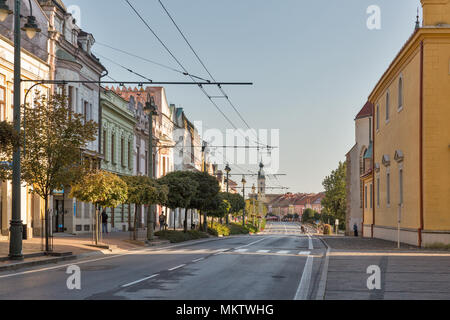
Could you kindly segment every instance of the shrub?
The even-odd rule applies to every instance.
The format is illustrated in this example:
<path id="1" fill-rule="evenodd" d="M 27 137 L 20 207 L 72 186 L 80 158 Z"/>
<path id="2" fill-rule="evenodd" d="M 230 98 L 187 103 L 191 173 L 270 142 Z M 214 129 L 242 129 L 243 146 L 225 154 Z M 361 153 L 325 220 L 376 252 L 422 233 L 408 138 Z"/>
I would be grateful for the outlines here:
<path id="1" fill-rule="evenodd" d="M 257 233 L 258 231 L 257 227 L 252 224 L 247 223 L 246 226 L 246 230 L 247 228 L 249 232 L 253 233 Z"/>
<path id="2" fill-rule="evenodd" d="M 266 219 L 262 219 L 261 223 L 260 230 L 261 231 L 265 230 L 266 224 Z"/>
<path id="3" fill-rule="evenodd" d="M 208 238 L 208 235 L 206 233 L 198 231 L 199 230 L 190 230 L 186 233 L 179 231 L 170 230 L 167 230 L 163 231 L 159 231 L 154 234 L 159 237 L 161 239 L 168 240 L 172 243 L 177 243 L 186 241 L 199 239 L 204 238 Z"/>
<path id="4" fill-rule="evenodd" d="M 213 226 L 208 228 L 208 233 L 215 236 L 229 236 L 230 234 L 230 228 L 225 225 L 223 225 L 219 223 L 214 223 Z"/>
<path id="5" fill-rule="evenodd" d="M 245 234 L 249 234 L 249 230 L 241 225 L 242 224 L 231 223 L 230 226 L 230 234 L 232 235 Z"/>
<path id="6" fill-rule="evenodd" d="M 323 234 L 326 235 L 332 234 L 332 226 L 328 224 L 324 224 L 323 227 Z"/>

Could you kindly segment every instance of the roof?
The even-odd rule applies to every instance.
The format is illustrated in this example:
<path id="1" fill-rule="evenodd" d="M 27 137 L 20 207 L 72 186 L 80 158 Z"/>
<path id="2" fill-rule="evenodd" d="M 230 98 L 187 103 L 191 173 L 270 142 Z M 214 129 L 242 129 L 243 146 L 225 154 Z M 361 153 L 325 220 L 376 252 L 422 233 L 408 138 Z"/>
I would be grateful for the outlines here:
<path id="1" fill-rule="evenodd" d="M 372 116 L 373 114 L 373 105 L 371 102 L 367 101 L 366 103 L 357 115 L 355 119 L 356 120 Z"/>

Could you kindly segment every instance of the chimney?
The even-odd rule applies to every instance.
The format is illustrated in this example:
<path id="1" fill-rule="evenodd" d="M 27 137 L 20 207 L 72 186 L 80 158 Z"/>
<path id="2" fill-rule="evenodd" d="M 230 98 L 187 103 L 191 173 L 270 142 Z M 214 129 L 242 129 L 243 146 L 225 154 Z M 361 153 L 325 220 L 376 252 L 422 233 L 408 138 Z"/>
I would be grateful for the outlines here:
<path id="1" fill-rule="evenodd" d="M 423 26 L 429 26 L 450 25 L 450 0 L 421 0 L 422 5 L 423 9 Z"/>

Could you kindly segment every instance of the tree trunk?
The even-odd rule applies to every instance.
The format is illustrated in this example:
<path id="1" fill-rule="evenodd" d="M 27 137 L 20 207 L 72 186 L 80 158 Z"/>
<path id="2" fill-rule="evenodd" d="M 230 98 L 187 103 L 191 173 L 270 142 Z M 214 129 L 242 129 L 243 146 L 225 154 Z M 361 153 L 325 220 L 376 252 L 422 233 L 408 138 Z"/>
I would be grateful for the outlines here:
<path id="1" fill-rule="evenodd" d="M 97 204 L 95 204 L 95 236 L 95 245 L 98 245 L 99 239 L 99 216 L 98 211 Z"/>
<path id="2" fill-rule="evenodd" d="M 133 240 L 137 240 L 137 229 L 138 221 L 137 216 L 138 210 L 138 206 L 139 205 L 135 204 L 135 208 L 134 221 Z"/>
<path id="3" fill-rule="evenodd" d="M 152 241 L 154 238 L 154 230 L 155 218 L 154 214 L 153 205 L 151 205 L 148 207 L 147 224 L 147 239 L 148 241 Z"/>
<path id="4" fill-rule="evenodd" d="M 187 233 L 187 226 L 188 220 L 187 222 L 188 216 L 188 210 L 189 209 L 185 208 L 185 214 L 184 229 L 184 233 Z"/>
<path id="5" fill-rule="evenodd" d="M 45 214 L 44 221 L 45 243 L 45 250 L 46 252 L 50 252 L 49 241 L 49 222 L 48 201 L 48 196 L 46 196 L 44 200 L 45 204 Z"/>

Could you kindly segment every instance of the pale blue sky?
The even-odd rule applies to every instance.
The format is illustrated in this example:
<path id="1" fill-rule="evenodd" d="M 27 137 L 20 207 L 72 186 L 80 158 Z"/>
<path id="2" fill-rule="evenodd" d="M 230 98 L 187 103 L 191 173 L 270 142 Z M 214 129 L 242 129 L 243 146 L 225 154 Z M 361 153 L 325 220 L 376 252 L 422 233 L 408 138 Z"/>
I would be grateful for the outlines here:
<path id="1" fill-rule="evenodd" d="M 164 0 L 165 4 L 217 80 L 226 81 L 254 81 L 254 87 L 227 87 L 226 90 L 249 124 L 256 129 L 280 129 L 280 172 L 289 176 L 278 178 L 282 185 L 291 187 L 291 192 L 322 192 L 322 180 L 345 156 L 354 143 L 354 118 L 380 77 L 413 31 L 419 0 L 316 0 L 312 1 L 292 0 Z M 93 34 L 96 40 L 174 67 L 176 64 L 123 0 L 65 0 L 66 5 L 78 5 L 81 9 L 81 22 L 83 29 Z M 156 0 L 131 0 L 158 34 L 191 73 L 206 77 L 205 73 L 175 29 Z M 226 129 L 230 127 L 197 87 L 167 87 L 168 101 L 184 108 L 191 121 L 203 121 L 207 127 Z M 188 80 L 183 76 L 96 45 L 93 50 L 155 80 L 182 81 Z M 369 31 L 366 26 L 367 9 L 371 4 L 381 7 L 381 30 Z M 116 80 L 140 80 L 134 76 L 107 61 L 102 61 Z M 219 101 L 221 107 L 238 127 L 246 128 L 228 104 Z M 280 185 L 277 180 L 269 180 L 267 185 Z M 235 173 L 242 172 L 239 168 L 232 167 Z"/>

